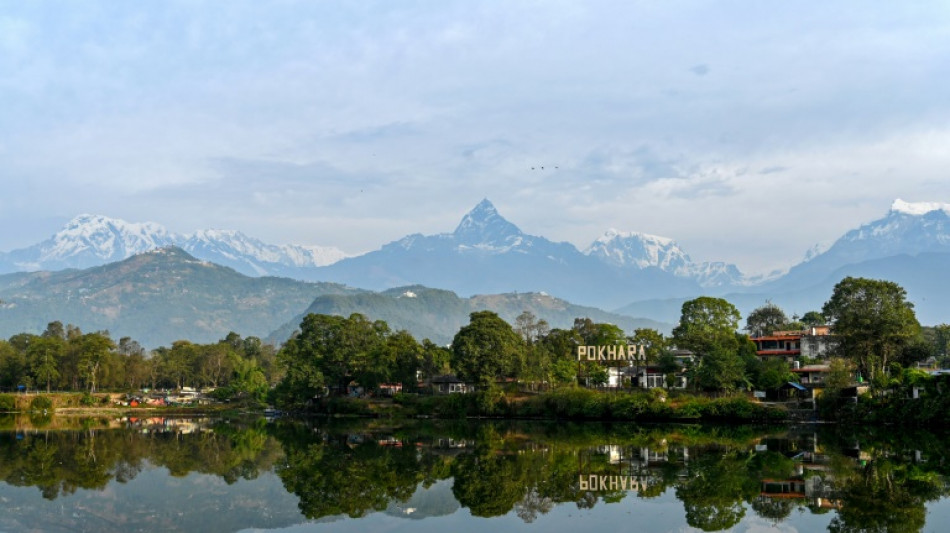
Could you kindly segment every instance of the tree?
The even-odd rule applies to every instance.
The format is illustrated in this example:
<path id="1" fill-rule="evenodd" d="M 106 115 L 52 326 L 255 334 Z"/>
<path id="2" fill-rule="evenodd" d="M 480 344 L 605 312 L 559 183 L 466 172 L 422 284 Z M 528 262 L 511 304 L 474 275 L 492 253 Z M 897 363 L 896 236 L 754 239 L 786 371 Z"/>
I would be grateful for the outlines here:
<path id="1" fill-rule="evenodd" d="M 402 384 L 404 390 L 415 390 L 417 382 L 417 373 L 421 366 L 423 355 L 423 348 L 408 331 L 399 330 L 386 339 L 385 348 L 390 353 L 386 359 L 393 362 L 389 374 L 389 379 Z"/>
<path id="2" fill-rule="evenodd" d="M 812 327 L 822 325 L 826 323 L 825 317 L 821 313 L 817 311 L 809 311 L 804 314 L 799 320 L 807 327 Z"/>
<path id="3" fill-rule="evenodd" d="M 234 344 L 225 340 L 223 340 L 215 344 L 205 345 L 199 347 L 198 353 L 200 357 L 200 366 L 199 370 L 202 378 L 206 384 L 210 384 L 214 388 L 224 384 L 228 377 L 230 377 L 234 369 L 238 356 L 234 350 Z"/>
<path id="4" fill-rule="evenodd" d="M 743 387 L 746 382 L 745 368 L 742 360 L 736 353 L 728 351 L 722 348 L 715 348 L 704 355 L 700 364 L 696 371 L 695 379 L 697 387 L 704 390 L 719 390 L 727 392 L 733 392 Z"/>
<path id="5" fill-rule="evenodd" d="M 390 333 L 388 325 L 382 321 L 371 322 L 363 315 L 356 313 L 347 318 L 311 313 L 304 317 L 299 332 L 286 343 L 277 356 L 287 372 L 279 387 L 278 396 L 287 404 L 300 404 L 322 394 L 324 387 L 334 385 L 339 393 L 344 393 L 351 380 L 355 380 L 365 386 L 372 387 L 388 378 L 387 372 L 393 362 L 386 359 L 388 352 L 385 348 L 385 342 Z"/>
<path id="6" fill-rule="evenodd" d="M 45 337 L 34 337 L 27 348 L 27 359 L 36 384 L 45 383 L 48 394 L 51 389 L 51 383 L 60 377 L 59 362 L 65 352 L 65 343 L 60 337 L 52 336 Z"/>
<path id="7" fill-rule="evenodd" d="M 672 337 L 675 345 L 680 348 L 687 349 L 699 354 L 705 354 L 719 348 L 729 351 L 734 351 L 738 348 L 735 334 L 740 316 L 738 310 L 730 303 L 724 299 L 708 297 L 700 297 L 683 303 L 679 324 L 672 330 Z"/>
<path id="8" fill-rule="evenodd" d="M 775 331 L 783 329 L 788 322 L 788 319 L 782 309 L 768 301 L 768 303 L 752 311 L 747 317 L 745 330 L 753 337 L 758 337 L 770 335 Z"/>
<path id="9" fill-rule="evenodd" d="M 90 393 L 95 393 L 104 366 L 109 363 L 109 358 L 115 348 L 115 344 L 107 334 L 96 332 L 83 335 L 80 339 L 79 360 L 79 368 L 81 377 L 88 383 Z"/>
<path id="10" fill-rule="evenodd" d="M 185 339 L 173 342 L 171 349 L 160 352 L 161 356 L 160 368 L 163 378 L 173 383 L 176 388 L 181 389 L 188 380 L 193 378 L 194 374 L 193 368 L 197 355 L 198 347 Z"/>
<path id="11" fill-rule="evenodd" d="M 889 362 L 900 354 L 901 350 L 920 334 L 921 328 L 913 310 L 913 304 L 906 300 L 906 291 L 895 283 L 881 280 L 847 277 L 837 284 L 830 299 L 823 306 L 822 313 L 831 320 L 837 342 L 836 353 L 855 362 L 857 369 L 873 383 L 876 374 L 887 372 Z"/>
<path id="12" fill-rule="evenodd" d="M 427 338 L 423 340 L 420 367 L 422 374 L 423 380 L 428 384 L 433 377 L 445 374 L 450 371 L 450 365 L 451 353 L 449 349 L 438 345 Z"/>
<path id="13" fill-rule="evenodd" d="M 560 385 L 571 384 L 576 381 L 579 367 L 576 357 L 577 346 L 584 342 L 578 331 L 572 328 L 567 330 L 555 328 L 546 334 L 541 340 L 536 347 L 542 354 L 547 365 L 546 370 L 541 370 L 547 381 Z"/>
<path id="14" fill-rule="evenodd" d="M 460 377 L 474 381 L 479 390 L 487 391 L 492 389 L 497 379 L 505 377 L 515 377 L 523 351 L 523 341 L 510 325 L 492 311 L 478 311 L 470 314 L 470 323 L 460 329 L 453 339 L 451 346 L 452 356 L 452 367 L 459 373 Z"/>

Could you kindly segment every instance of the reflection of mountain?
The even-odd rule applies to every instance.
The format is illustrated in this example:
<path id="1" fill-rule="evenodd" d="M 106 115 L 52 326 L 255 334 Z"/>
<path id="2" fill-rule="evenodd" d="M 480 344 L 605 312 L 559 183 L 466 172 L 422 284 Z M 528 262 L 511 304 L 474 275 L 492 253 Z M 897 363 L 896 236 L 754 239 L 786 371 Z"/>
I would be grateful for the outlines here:
<path id="1" fill-rule="evenodd" d="M 442 480 L 436 482 L 427 488 L 422 485 L 418 486 L 412 497 L 403 502 L 391 502 L 385 512 L 390 515 L 414 519 L 421 519 L 439 516 L 451 515 L 460 509 L 460 505 L 452 493 L 453 480 Z"/>

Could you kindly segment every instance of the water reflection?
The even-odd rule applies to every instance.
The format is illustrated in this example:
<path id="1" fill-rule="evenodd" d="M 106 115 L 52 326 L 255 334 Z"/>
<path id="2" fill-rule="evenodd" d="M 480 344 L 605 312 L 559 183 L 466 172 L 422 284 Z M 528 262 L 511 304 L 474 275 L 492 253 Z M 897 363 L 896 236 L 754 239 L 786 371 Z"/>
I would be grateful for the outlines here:
<path id="1" fill-rule="evenodd" d="M 462 511 L 474 518 L 508 516 L 527 528 L 561 508 L 608 514 L 612 505 L 643 506 L 650 500 L 678 505 L 679 524 L 713 532 L 753 520 L 774 524 L 820 523 L 830 531 L 927 531 L 928 505 L 947 498 L 947 443 L 937 435 L 890 432 L 843 432 L 837 428 L 663 427 L 495 423 L 422 423 L 390 428 L 375 422 L 319 423 L 157 418 L 153 419 L 86 419 L 72 429 L 33 428 L 0 432 L 0 500 L 6 506 L 0 529 L 200 530 L 233 531 L 248 527 L 275 528 L 304 522 L 359 518 L 378 513 L 392 520 L 416 519 L 414 530 L 427 529 L 427 518 L 458 515 Z M 563 528 L 584 527 L 580 516 L 557 523 Z"/>

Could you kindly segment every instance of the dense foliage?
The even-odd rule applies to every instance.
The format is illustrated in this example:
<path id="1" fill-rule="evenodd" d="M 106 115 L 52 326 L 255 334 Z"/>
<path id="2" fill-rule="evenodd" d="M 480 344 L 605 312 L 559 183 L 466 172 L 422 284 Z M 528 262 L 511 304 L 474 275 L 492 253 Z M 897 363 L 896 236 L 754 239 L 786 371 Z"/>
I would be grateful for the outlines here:
<path id="1" fill-rule="evenodd" d="M 0 386 L 3 390 L 84 391 L 94 393 L 100 390 L 127 391 L 149 388 L 211 387 L 225 390 L 224 397 L 243 396 L 262 400 L 269 387 L 279 381 L 281 375 L 276 363 L 275 350 L 255 337 L 242 338 L 233 331 L 217 343 L 197 344 L 182 340 L 148 353 L 134 340 L 123 336 L 117 344 L 106 332 L 84 333 L 74 326 L 55 321 L 40 335 L 18 334 L 6 341 L 0 340 Z"/>

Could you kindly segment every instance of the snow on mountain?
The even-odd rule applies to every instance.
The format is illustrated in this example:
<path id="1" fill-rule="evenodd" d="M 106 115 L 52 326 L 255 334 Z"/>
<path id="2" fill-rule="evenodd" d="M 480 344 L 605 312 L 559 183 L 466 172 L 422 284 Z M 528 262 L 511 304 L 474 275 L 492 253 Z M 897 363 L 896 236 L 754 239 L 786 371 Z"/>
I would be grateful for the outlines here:
<path id="1" fill-rule="evenodd" d="M 704 287 L 716 287 L 743 284 L 745 278 L 735 265 L 718 262 L 695 263 L 672 239 L 636 232 L 623 232 L 610 228 L 605 234 L 589 246 L 585 253 L 615 267 L 623 269 L 634 268 L 641 270 L 654 267 L 679 277 L 692 279 Z"/>
<path id="2" fill-rule="evenodd" d="M 488 199 L 484 199 L 464 216 L 453 232 L 426 236 L 421 234 L 411 234 L 382 248 L 391 249 L 395 246 L 404 250 L 437 252 L 444 253 L 450 250 L 460 253 L 472 253 L 484 255 L 497 255 L 509 252 L 524 253 L 541 253 L 539 249 L 553 246 L 558 249 L 552 252 L 551 259 L 558 261 L 563 253 L 563 246 L 571 246 L 564 243 L 553 243 L 543 238 L 524 234 L 518 227 L 501 216 L 493 204 Z"/>
<path id="3" fill-rule="evenodd" d="M 317 279 L 375 290 L 411 285 L 437 287 L 464 295 L 522 292 L 547 292 L 577 303 L 605 306 L 624 304 L 634 295 L 650 298 L 668 294 L 685 294 L 697 288 L 694 282 L 657 269 L 631 271 L 617 268 L 599 259 L 582 253 L 574 245 L 524 233 L 518 227 L 501 216 L 492 203 L 486 199 L 465 214 L 453 232 L 430 235 L 412 234 L 361 256 L 347 258 L 316 271 Z"/>
<path id="4" fill-rule="evenodd" d="M 692 262 L 688 255 L 671 239 L 637 232 L 622 232 L 611 228 L 585 250 L 586 254 L 600 259 L 614 266 L 621 267 L 635 267 L 640 269 L 655 267 L 682 276 L 688 275 Z"/>
<path id="5" fill-rule="evenodd" d="M 921 202 L 913 203 L 904 201 L 901 199 L 896 199 L 892 204 L 891 211 L 916 216 L 924 215 L 933 211 L 943 211 L 950 215 L 950 204 L 945 203 L 927 202 Z"/>
<path id="6" fill-rule="evenodd" d="M 132 223 L 99 215 L 82 214 L 74 218 L 49 239 L 30 247 L 0 254 L 0 271 L 60 270 L 66 268 L 86 268 L 122 260 L 137 254 L 171 245 L 180 247 L 201 259 L 224 264 L 248 275 L 275 275 L 289 268 L 315 267 L 330 264 L 345 257 L 339 249 L 311 246 L 271 245 L 232 230 L 200 230 L 191 235 L 179 235 L 170 232 L 161 225 L 153 222 Z"/>
<path id="7" fill-rule="evenodd" d="M 502 217 L 491 202 L 484 198 L 478 205 L 465 215 L 452 234 L 459 247 L 475 247 L 483 250 L 501 252 L 509 250 L 525 242 L 524 235 L 519 228 Z"/>
<path id="8" fill-rule="evenodd" d="M 864 225 L 847 233 L 822 255 L 838 255 L 865 260 L 904 253 L 912 255 L 923 252 L 950 251 L 950 204 L 928 203 L 930 202 L 910 203 L 897 199 L 893 204 L 887 215 L 883 218 Z"/>
<path id="9" fill-rule="evenodd" d="M 847 232 L 823 252 L 809 257 L 803 262 L 791 268 L 787 274 L 767 287 L 775 290 L 821 280 L 829 276 L 840 276 L 842 272 L 856 265 L 898 256 L 920 257 L 924 255 L 950 253 L 950 204 L 927 202 L 912 203 L 896 199 L 885 216 Z M 889 273 L 882 273 L 881 277 L 894 277 Z"/>
<path id="10" fill-rule="evenodd" d="M 307 267 L 328 265 L 341 259 L 346 255 L 338 249 L 313 246 L 309 247 L 294 245 L 271 245 L 234 230 L 212 230 L 199 230 L 179 243 L 182 248 L 196 256 L 231 266 L 241 271 L 245 271 L 234 264 L 245 265 L 258 275 L 270 275 L 275 274 L 273 266 L 277 265 L 285 267 Z"/>
<path id="11" fill-rule="evenodd" d="M 73 219 L 51 238 L 32 246 L 0 255 L 0 265 L 6 271 L 56 270 L 67 268 L 86 268 L 120 260 L 145 251 L 173 244 L 176 238 L 160 225 L 150 222 L 135 224 L 98 215 L 82 214 Z"/>

